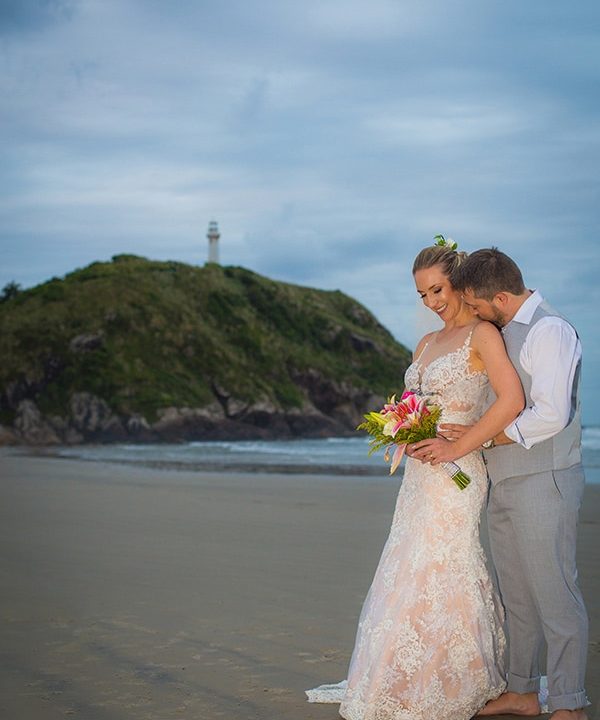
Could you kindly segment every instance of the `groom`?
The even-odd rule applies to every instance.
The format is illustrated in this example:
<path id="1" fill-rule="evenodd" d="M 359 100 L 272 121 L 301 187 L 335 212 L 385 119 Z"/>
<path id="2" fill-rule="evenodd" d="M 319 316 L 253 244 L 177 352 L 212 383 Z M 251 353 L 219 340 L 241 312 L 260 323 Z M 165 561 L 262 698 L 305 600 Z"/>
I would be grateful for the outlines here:
<path id="1" fill-rule="evenodd" d="M 549 691 L 548 705 L 554 720 L 585 720 L 587 716 L 583 709 L 587 704 L 584 682 L 587 647 L 587 615 L 578 585 L 575 558 L 577 520 L 584 484 L 580 447 L 581 429 L 578 394 L 582 347 L 574 327 L 545 301 L 538 291 L 526 290 L 519 268 L 512 259 L 495 248 L 477 250 L 466 259 L 451 283 L 463 293 L 463 299 L 478 316 L 501 327 L 507 351 L 522 381 L 527 405 L 517 419 L 493 440 L 485 455 L 491 486 L 488 507 L 488 524 L 492 554 L 506 611 L 509 642 L 508 691 L 486 705 L 479 715 L 511 714 L 537 716 L 540 712 L 538 694 L 540 678 L 539 657 L 544 644 L 547 648 L 546 662 Z"/>

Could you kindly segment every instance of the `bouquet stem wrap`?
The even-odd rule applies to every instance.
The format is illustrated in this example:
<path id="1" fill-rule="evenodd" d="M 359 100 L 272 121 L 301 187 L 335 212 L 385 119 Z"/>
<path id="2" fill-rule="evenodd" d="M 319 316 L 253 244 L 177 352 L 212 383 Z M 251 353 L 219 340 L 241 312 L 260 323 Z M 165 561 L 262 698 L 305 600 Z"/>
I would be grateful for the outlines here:
<path id="1" fill-rule="evenodd" d="M 380 449 L 385 448 L 385 460 L 389 462 L 391 449 L 395 448 L 391 457 L 390 475 L 395 472 L 404 454 L 407 444 L 437 436 L 437 422 L 441 413 L 439 406 L 427 403 L 425 399 L 418 396 L 413 392 L 405 391 L 398 402 L 394 394 L 379 412 L 372 412 L 365 414 L 365 421 L 356 428 L 365 431 L 371 436 L 369 455 Z M 461 490 L 465 489 L 470 482 L 468 475 L 454 462 L 446 462 L 439 465 L 446 471 Z"/>
<path id="2" fill-rule="evenodd" d="M 439 463 L 443 469 L 447 471 L 450 476 L 461 490 L 465 489 L 470 482 L 470 479 L 468 475 L 462 471 L 460 467 L 454 462 L 450 461 L 450 462 Z"/>

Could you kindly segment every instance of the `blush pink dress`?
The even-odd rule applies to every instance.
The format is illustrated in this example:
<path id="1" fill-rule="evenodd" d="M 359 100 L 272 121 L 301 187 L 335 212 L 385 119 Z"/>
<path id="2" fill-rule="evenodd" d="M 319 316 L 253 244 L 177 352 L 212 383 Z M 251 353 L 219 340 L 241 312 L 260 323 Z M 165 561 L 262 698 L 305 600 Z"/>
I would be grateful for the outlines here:
<path id="1" fill-rule="evenodd" d="M 347 720 L 468 720 L 489 700 L 498 697 L 505 688 L 503 657 L 505 646 L 501 606 L 488 574 L 479 537 L 480 515 L 487 491 L 487 475 L 480 451 L 475 451 L 457 461 L 472 481 L 462 492 L 443 469 L 408 458 L 388 538 L 360 616 L 347 682 L 321 687 L 307 692 L 311 702 L 340 702 L 340 715 Z M 405 386 L 429 397 L 442 408 L 442 421 L 473 424 L 484 412 L 489 383 L 485 372 L 473 372 L 469 366 L 471 330 L 462 345 L 422 366 L 419 358 L 406 370 Z"/>

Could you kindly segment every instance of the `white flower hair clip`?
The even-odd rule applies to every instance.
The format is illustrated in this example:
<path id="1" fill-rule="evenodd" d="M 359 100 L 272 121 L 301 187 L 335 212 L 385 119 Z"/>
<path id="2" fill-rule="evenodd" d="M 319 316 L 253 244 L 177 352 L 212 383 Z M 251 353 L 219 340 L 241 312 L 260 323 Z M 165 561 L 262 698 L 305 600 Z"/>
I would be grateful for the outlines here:
<path id="1" fill-rule="evenodd" d="M 442 247 L 448 247 L 451 251 L 456 251 L 458 247 L 457 243 L 450 238 L 446 239 L 443 235 L 439 234 L 434 237 L 434 245 Z"/>

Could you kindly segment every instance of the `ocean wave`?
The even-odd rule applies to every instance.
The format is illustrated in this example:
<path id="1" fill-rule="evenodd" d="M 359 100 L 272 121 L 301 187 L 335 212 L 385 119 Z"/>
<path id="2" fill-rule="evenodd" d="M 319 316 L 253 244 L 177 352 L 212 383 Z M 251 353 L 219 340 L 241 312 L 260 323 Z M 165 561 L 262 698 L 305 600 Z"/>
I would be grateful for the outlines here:
<path id="1" fill-rule="evenodd" d="M 582 431 L 582 445 L 584 449 L 596 450 L 600 450 L 600 427 L 593 426 L 589 427 L 584 427 Z"/>
<path id="2" fill-rule="evenodd" d="M 170 467 L 188 470 L 238 470 L 244 472 L 266 471 L 299 472 L 303 467 L 308 472 L 321 472 L 357 474 L 387 473 L 387 468 L 381 453 L 368 457 L 368 438 L 361 436 L 346 438 L 297 439 L 263 441 L 257 440 L 235 441 L 200 441 L 177 444 L 132 444 L 86 445 L 56 448 L 52 453 L 63 457 L 94 461 L 144 465 L 158 467 Z M 597 471 L 600 466 L 600 427 L 592 426 L 583 429 L 583 455 L 584 467 L 591 471 L 588 476 L 590 481 L 596 482 Z"/>

